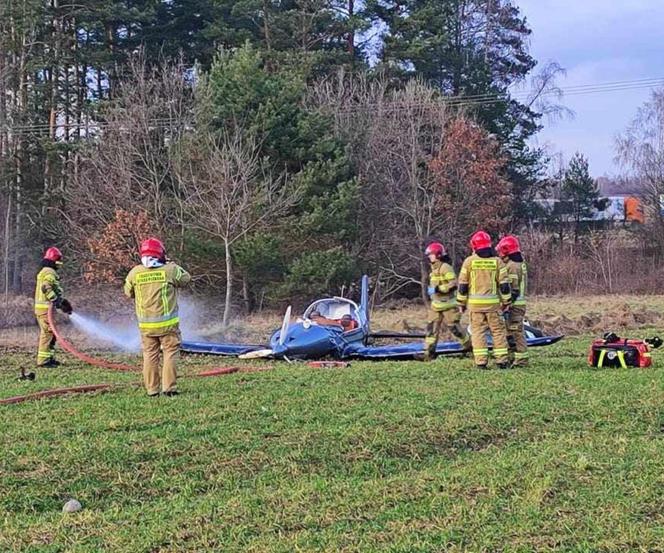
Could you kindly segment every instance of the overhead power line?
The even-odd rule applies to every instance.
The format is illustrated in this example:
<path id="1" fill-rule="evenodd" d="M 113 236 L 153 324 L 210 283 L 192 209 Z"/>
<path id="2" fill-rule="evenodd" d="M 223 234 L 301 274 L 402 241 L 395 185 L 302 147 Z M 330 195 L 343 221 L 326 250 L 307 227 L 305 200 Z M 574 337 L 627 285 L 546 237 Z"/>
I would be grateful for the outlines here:
<path id="1" fill-rule="evenodd" d="M 115 127 L 119 130 L 129 131 L 144 126 L 148 126 L 151 130 L 171 128 L 177 127 L 181 128 L 190 126 L 191 122 L 184 119 L 172 118 L 158 118 L 147 120 L 128 126 L 126 124 L 115 121 L 110 122 L 106 121 L 92 121 L 85 123 L 57 123 L 52 126 L 49 124 L 38 124 L 24 125 L 0 127 L 0 132 L 7 132 L 13 135 L 45 134 L 54 129 L 60 138 L 63 131 L 67 131 L 71 135 L 75 134 L 79 131 L 84 131 L 90 134 L 86 137 L 93 137 L 95 133 L 109 127 Z M 85 134 L 82 138 L 86 138 Z"/>
<path id="2" fill-rule="evenodd" d="M 517 90 L 509 92 L 462 95 L 442 97 L 440 101 L 443 105 L 454 107 L 479 106 L 511 101 L 524 102 L 531 101 L 534 97 L 559 96 L 588 96 L 600 94 L 664 87 L 664 77 L 638 79 L 593 83 L 563 87 L 556 87 L 549 90 Z M 78 123 L 57 123 L 53 125 L 45 123 L 26 124 L 0 127 L 0 132 L 6 132 L 15 135 L 42 134 L 51 130 L 67 130 L 72 133 L 82 130 L 92 133 L 117 124 L 117 121 L 87 121 Z M 424 103 L 412 103 L 401 105 L 397 102 L 387 102 L 379 103 L 366 103 L 341 110 L 342 114 L 369 110 L 398 111 L 414 109 L 431 105 Z M 176 118 L 162 117 L 144 120 L 140 123 L 155 129 L 169 128 L 175 126 L 186 126 L 189 122 Z"/>
<path id="3" fill-rule="evenodd" d="M 23 125 L 17 125 L 5 128 L 19 132 L 25 130 L 48 130 L 52 128 L 60 128 L 73 130 L 82 129 L 86 129 L 94 130 L 117 123 L 113 121 L 89 121 L 77 123 L 76 122 L 64 123 L 57 123 L 52 126 L 48 123 L 29 124 Z M 182 120 L 174 118 L 155 118 L 137 122 L 136 125 L 146 124 L 150 126 L 163 124 L 168 125 Z"/>
<path id="4" fill-rule="evenodd" d="M 656 78 L 640 79 L 608 82 L 579 85 L 575 85 L 564 87 L 557 87 L 553 90 L 549 91 L 545 91 L 541 94 L 561 93 L 564 95 L 572 95 L 585 94 L 591 92 L 621 90 L 635 87 L 640 88 L 647 88 L 660 86 L 664 85 L 664 77 L 658 77 Z M 449 97 L 445 100 L 450 103 L 457 101 L 481 101 L 487 99 L 509 98 L 516 99 L 528 99 L 539 92 L 536 90 L 516 90 L 512 92 L 500 93 L 488 93 L 473 95 L 461 95 L 454 97 Z"/>
<path id="5" fill-rule="evenodd" d="M 464 95 L 443 97 L 440 102 L 445 105 L 457 107 L 464 106 L 473 106 L 511 101 L 528 101 L 537 95 L 541 97 L 548 96 L 574 96 L 593 95 L 603 93 L 664 87 L 664 77 L 659 78 L 645 79 L 627 81 L 621 81 L 565 87 L 557 87 L 551 90 L 539 91 L 535 90 L 498 93 L 490 93 L 478 95 Z M 385 103 L 364 104 L 360 106 L 352 106 L 343 111 L 355 111 L 379 108 L 390 110 L 401 110 L 428 104 L 411 104 L 400 106 L 394 103 L 387 102 Z"/>

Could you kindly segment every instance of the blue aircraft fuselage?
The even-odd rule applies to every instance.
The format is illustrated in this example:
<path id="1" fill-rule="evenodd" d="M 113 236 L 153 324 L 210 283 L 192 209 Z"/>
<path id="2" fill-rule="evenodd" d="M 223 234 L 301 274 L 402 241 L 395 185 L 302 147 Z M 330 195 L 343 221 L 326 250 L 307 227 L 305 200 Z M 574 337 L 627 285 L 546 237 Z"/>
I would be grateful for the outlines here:
<path id="1" fill-rule="evenodd" d="M 345 332 L 341 326 L 316 324 L 309 321 L 303 321 L 289 325 L 286 334 L 285 340 L 281 340 L 281 331 L 274 332 L 270 340 L 270 348 L 273 353 L 272 357 L 299 359 L 304 358 L 343 357 L 349 344 L 363 344 L 367 335 L 362 327 Z"/>

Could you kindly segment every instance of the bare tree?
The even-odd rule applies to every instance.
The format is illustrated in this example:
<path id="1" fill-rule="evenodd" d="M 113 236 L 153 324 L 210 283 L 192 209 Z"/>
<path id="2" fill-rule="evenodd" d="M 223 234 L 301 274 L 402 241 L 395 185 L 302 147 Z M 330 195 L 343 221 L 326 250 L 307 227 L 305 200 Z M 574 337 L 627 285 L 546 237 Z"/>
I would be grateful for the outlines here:
<path id="1" fill-rule="evenodd" d="M 382 273 L 385 290 L 397 291 L 407 285 L 420 285 L 424 297 L 429 268 L 423 254 L 427 241 L 437 239 L 444 241 L 455 258 L 465 253 L 468 235 L 480 225 L 489 230 L 498 230 L 500 221 L 505 221 L 510 205 L 510 186 L 504 176 L 505 162 L 496 141 L 457 108 L 450 108 L 438 90 L 413 80 L 400 90 L 392 90 L 386 81 L 370 81 L 342 76 L 320 83 L 312 94 L 311 101 L 334 115 L 337 131 L 350 145 L 351 156 L 359 170 L 362 186 L 364 248 Z"/>
<path id="2" fill-rule="evenodd" d="M 641 182 L 643 189 L 643 198 L 648 220 L 652 222 L 648 227 L 648 231 L 659 243 L 660 247 L 664 247 L 664 216 L 661 207 L 664 196 L 664 88 L 652 93 L 650 100 L 639 109 L 634 119 L 622 135 L 616 138 L 616 159 L 631 172 L 633 177 Z"/>
<path id="3" fill-rule="evenodd" d="M 528 97 L 525 103 L 526 107 L 533 109 L 544 116 L 551 122 L 555 122 L 565 119 L 572 119 L 575 115 L 574 111 L 562 104 L 564 97 L 564 92 L 557 84 L 557 78 L 566 76 L 566 70 L 559 64 L 553 61 L 549 61 L 536 73 L 527 81 L 525 81 L 517 90 L 528 91 Z"/>
<path id="4" fill-rule="evenodd" d="M 222 324 L 225 328 L 230 320 L 233 289 L 233 250 L 236 244 L 254 231 L 275 226 L 277 219 L 288 211 L 299 199 L 299 191 L 291 188 L 285 176 L 274 177 L 266 171 L 261 160 L 257 143 L 252 137 L 237 130 L 231 135 L 226 135 L 219 139 L 203 129 L 189 145 L 188 154 L 181 158 L 182 166 L 178 168 L 180 180 L 183 186 L 182 209 L 188 216 L 187 227 L 221 241 L 224 247 L 226 284 L 224 312 Z"/>
<path id="5" fill-rule="evenodd" d="M 426 277 L 427 268 L 422 260 L 422 252 L 428 239 L 440 230 L 436 220 L 431 187 L 434 178 L 428 165 L 442 147 L 447 123 L 452 115 L 436 90 L 416 81 L 412 81 L 400 90 L 393 91 L 386 80 L 371 81 L 341 74 L 336 79 L 321 82 L 312 93 L 311 101 L 334 115 L 337 131 L 350 145 L 350 153 L 360 175 L 362 209 L 366 215 L 363 219 L 363 246 L 373 262 L 379 266 L 385 282 L 385 289 L 396 290 L 408 285 L 419 285 Z"/>
<path id="6" fill-rule="evenodd" d="M 72 246 L 84 261 L 89 254 L 87 238 L 100 232 L 114 221 L 118 212 L 135 213 L 139 211 L 148 213 L 158 233 L 169 231 L 170 243 L 174 244 L 173 229 L 182 230 L 182 214 L 173 200 L 179 193 L 178 173 L 174 169 L 185 134 L 189 132 L 192 115 L 192 91 L 187 72 L 181 64 L 164 64 L 153 70 L 148 69 L 143 58 L 139 56 L 132 62 L 127 80 L 117 85 L 115 100 L 104 114 L 104 121 L 91 123 L 87 130 L 89 141 L 81 150 L 75 162 L 70 165 L 71 181 L 65 193 L 67 201 L 62 213 L 67 222 L 67 230 L 72 238 Z"/>

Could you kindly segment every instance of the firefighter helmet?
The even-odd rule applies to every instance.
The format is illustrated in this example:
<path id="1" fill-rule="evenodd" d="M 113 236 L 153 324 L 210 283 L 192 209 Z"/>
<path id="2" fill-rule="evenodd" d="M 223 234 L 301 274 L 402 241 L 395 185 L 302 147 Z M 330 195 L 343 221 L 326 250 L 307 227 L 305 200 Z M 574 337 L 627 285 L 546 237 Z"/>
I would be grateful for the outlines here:
<path id="1" fill-rule="evenodd" d="M 155 238 L 148 238 L 141 243 L 140 249 L 140 253 L 141 257 L 148 256 L 160 259 L 164 258 L 165 254 L 165 249 L 163 243 L 159 240 Z"/>
<path id="2" fill-rule="evenodd" d="M 437 242 L 431 242 L 427 247 L 425 251 L 425 255 L 429 256 L 430 255 L 436 255 L 439 259 L 443 257 L 446 253 L 445 247 L 441 243 Z"/>
<path id="3" fill-rule="evenodd" d="M 473 234 L 470 240 L 470 245 L 474 252 L 486 248 L 490 248 L 492 244 L 490 235 L 486 232 L 481 230 Z"/>
<path id="4" fill-rule="evenodd" d="M 54 262 L 60 262 L 63 256 L 60 250 L 56 247 L 49 247 L 46 251 L 44 255 L 43 259 Z"/>
<path id="5" fill-rule="evenodd" d="M 520 244 L 517 237 L 510 235 L 506 235 L 499 241 L 496 247 L 497 251 L 500 256 L 505 256 L 516 253 L 521 251 Z"/>

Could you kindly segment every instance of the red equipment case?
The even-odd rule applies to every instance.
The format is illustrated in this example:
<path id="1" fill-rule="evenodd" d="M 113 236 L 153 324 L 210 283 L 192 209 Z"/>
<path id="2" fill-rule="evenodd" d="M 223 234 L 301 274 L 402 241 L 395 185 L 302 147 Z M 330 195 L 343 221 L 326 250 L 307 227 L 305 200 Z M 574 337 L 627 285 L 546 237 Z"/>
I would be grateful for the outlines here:
<path id="1" fill-rule="evenodd" d="M 597 339 L 592 342 L 588 357 L 588 362 L 590 366 L 597 367 L 638 367 L 643 368 L 652 366 L 651 347 L 645 340 L 618 339 L 614 341 L 608 341 L 604 339 Z"/>

